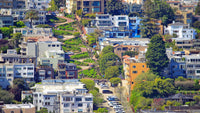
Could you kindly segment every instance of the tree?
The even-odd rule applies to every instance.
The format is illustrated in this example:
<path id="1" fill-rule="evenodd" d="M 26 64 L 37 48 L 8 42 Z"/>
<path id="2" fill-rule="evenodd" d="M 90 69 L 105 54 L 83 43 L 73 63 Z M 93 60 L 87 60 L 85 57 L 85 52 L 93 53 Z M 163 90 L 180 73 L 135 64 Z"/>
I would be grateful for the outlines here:
<path id="1" fill-rule="evenodd" d="M 81 22 L 83 26 L 87 26 L 89 23 L 90 22 L 92 21 L 89 19 L 82 19 Z"/>
<path id="2" fill-rule="evenodd" d="M 104 47 L 101 53 L 101 56 L 108 53 L 113 53 L 114 51 L 114 47 L 109 45 L 109 46 Z"/>
<path id="3" fill-rule="evenodd" d="M 3 90 L 0 89 L 0 101 L 4 101 L 5 104 L 11 104 L 12 100 L 14 100 L 14 95 L 13 94 L 8 92 L 9 91 Z"/>
<path id="4" fill-rule="evenodd" d="M 87 79 L 83 79 L 79 80 L 84 84 L 85 84 L 86 88 L 89 90 L 93 90 L 95 86 L 95 82 L 93 80 Z"/>
<path id="5" fill-rule="evenodd" d="M 15 23 L 17 24 L 15 26 L 19 28 L 21 28 L 25 27 L 25 25 L 23 21 L 19 21 Z"/>
<path id="6" fill-rule="evenodd" d="M 143 18 L 141 22 L 142 24 L 141 29 L 140 27 L 141 31 L 141 34 L 143 38 L 150 38 L 156 34 L 158 34 L 157 31 L 158 27 L 157 29 L 157 26 L 152 18 Z"/>
<path id="7" fill-rule="evenodd" d="M 138 53 L 134 51 L 127 51 L 123 53 L 124 56 L 127 55 L 131 57 L 136 57 L 134 56 L 139 54 Z"/>
<path id="8" fill-rule="evenodd" d="M 146 71 L 148 72 L 143 73 L 136 77 L 135 82 L 140 83 L 138 82 L 147 81 L 154 81 L 157 77 L 158 76 L 154 74 L 150 71 Z"/>
<path id="9" fill-rule="evenodd" d="M 91 93 L 93 96 L 93 103 L 94 107 L 96 107 L 100 104 L 104 102 L 103 101 L 102 94 L 100 93 L 96 90 L 92 90 L 88 92 Z"/>
<path id="10" fill-rule="evenodd" d="M 13 42 L 14 48 L 20 47 L 19 46 L 19 40 L 21 39 L 22 35 L 21 33 L 14 33 L 12 36 L 13 41 L 14 43 Z"/>
<path id="11" fill-rule="evenodd" d="M 113 78 L 111 78 L 110 81 L 114 86 L 119 85 L 117 84 L 121 83 L 121 79 L 117 77 Z"/>
<path id="12" fill-rule="evenodd" d="M 10 37 L 13 32 L 13 28 L 11 27 L 2 27 L 1 29 L 0 27 L 1 33 L 2 33 L 4 38 L 8 37 L 9 39 Z"/>
<path id="13" fill-rule="evenodd" d="M 199 1 L 195 9 L 195 15 L 200 15 L 200 1 Z"/>
<path id="14" fill-rule="evenodd" d="M 24 103 L 33 103 L 33 97 L 29 95 L 30 96 L 26 96 L 22 101 Z"/>
<path id="15" fill-rule="evenodd" d="M 81 17 L 82 17 L 82 9 L 78 9 L 80 10 L 76 10 L 76 14 Z"/>
<path id="16" fill-rule="evenodd" d="M 169 62 L 168 58 L 166 54 L 165 42 L 163 40 L 161 36 L 162 35 L 155 35 L 151 38 L 149 46 L 146 53 L 147 64 L 149 67 L 152 72 L 153 70 L 153 73 L 157 75 L 161 75 L 161 73 L 166 66 L 167 68 L 167 66 Z"/>
<path id="17" fill-rule="evenodd" d="M 124 14 L 125 10 L 124 12 L 125 6 L 126 5 L 123 5 L 121 0 L 109 0 L 111 1 L 107 1 L 106 4 L 106 12 L 109 14 L 113 15 L 117 15 Z"/>
<path id="18" fill-rule="evenodd" d="M 52 6 L 47 10 L 54 11 L 58 10 L 58 6 L 56 5 L 55 0 L 51 0 L 50 5 Z"/>
<path id="19" fill-rule="evenodd" d="M 30 10 L 26 12 L 25 19 L 30 19 L 30 28 L 32 28 L 33 22 L 33 20 L 38 20 L 39 18 L 38 14 L 39 16 L 39 12 L 36 10 Z"/>
<path id="20" fill-rule="evenodd" d="M 97 113 L 108 113 L 108 110 L 105 108 L 98 108 L 97 111 Z"/>
<path id="21" fill-rule="evenodd" d="M 198 95 L 196 95 L 192 98 L 194 99 L 196 104 L 200 104 L 200 96 Z"/>
<path id="22" fill-rule="evenodd" d="M 114 77 L 118 77 L 120 73 L 119 72 L 119 67 L 117 66 L 111 66 L 107 68 L 106 67 L 105 74 L 105 78 L 110 79 Z"/>
<path id="23" fill-rule="evenodd" d="M 47 108 L 44 108 L 40 109 L 40 111 L 35 112 L 37 113 L 48 113 L 48 109 Z"/>
<path id="24" fill-rule="evenodd" d="M 120 58 L 116 55 L 113 53 L 108 53 L 106 54 L 102 54 L 104 55 L 100 56 L 100 59 L 99 64 L 101 73 L 103 73 L 104 74 L 106 69 L 110 66 L 112 66 L 119 65 L 120 61 Z"/>
<path id="25" fill-rule="evenodd" d="M 75 37 L 79 37 L 80 36 L 80 32 L 76 32 L 73 34 Z"/>
<path id="26" fill-rule="evenodd" d="M 144 11 L 147 17 L 154 18 L 154 19 L 158 19 L 162 20 L 163 25 L 167 26 L 167 25 L 173 21 L 175 16 L 173 15 L 175 15 L 173 10 L 170 6 L 170 5 L 165 2 L 167 1 L 159 0 L 146 0 L 144 3 Z"/>
<path id="27" fill-rule="evenodd" d="M 193 24 L 193 27 L 199 29 L 200 29 L 200 22 L 199 21 L 195 21 Z"/>

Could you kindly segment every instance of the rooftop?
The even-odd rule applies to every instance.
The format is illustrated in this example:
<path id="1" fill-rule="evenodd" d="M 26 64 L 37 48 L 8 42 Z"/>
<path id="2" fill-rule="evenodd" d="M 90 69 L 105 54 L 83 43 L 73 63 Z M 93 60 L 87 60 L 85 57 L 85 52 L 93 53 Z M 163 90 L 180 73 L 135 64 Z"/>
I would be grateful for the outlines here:
<path id="1" fill-rule="evenodd" d="M 30 104 L 5 104 L 4 109 L 14 109 L 27 108 L 34 108 L 35 106 L 34 105 L 29 103 Z"/>

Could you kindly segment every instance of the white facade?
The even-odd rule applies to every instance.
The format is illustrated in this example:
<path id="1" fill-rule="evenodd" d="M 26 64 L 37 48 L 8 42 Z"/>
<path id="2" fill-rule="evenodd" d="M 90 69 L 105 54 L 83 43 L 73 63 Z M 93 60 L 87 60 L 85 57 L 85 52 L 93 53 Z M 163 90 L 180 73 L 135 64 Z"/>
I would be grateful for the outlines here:
<path id="1" fill-rule="evenodd" d="M 66 0 L 66 12 L 70 14 L 71 13 L 72 13 L 73 4 L 75 4 L 73 2 L 75 1 L 71 0 Z"/>
<path id="2" fill-rule="evenodd" d="M 0 79 L 2 88 L 6 88 L 6 87 L 11 85 L 12 87 L 13 81 L 14 79 L 18 78 L 22 78 L 25 82 L 29 83 L 34 81 L 34 64 L 30 63 L 29 64 L 23 63 L 25 64 L 20 63 L 8 64 L 4 63 L 6 64 L 0 64 Z"/>
<path id="3" fill-rule="evenodd" d="M 179 38 L 190 39 L 195 39 L 196 32 L 195 29 L 189 27 L 191 26 L 188 24 L 184 24 L 177 22 L 178 23 L 173 23 L 168 25 L 168 27 L 165 27 L 164 30 L 164 34 L 174 35 L 175 34 L 178 36 L 173 38 L 177 38 L 181 39 Z"/>
<path id="4" fill-rule="evenodd" d="M 70 80 L 62 79 L 56 80 L 44 80 L 43 79 L 42 84 L 37 84 L 32 88 L 35 89 L 35 92 L 33 92 L 33 104 L 37 106 L 37 110 L 39 110 L 43 107 L 47 108 L 49 113 L 54 111 L 57 113 L 77 112 L 86 112 L 88 113 L 93 112 L 93 96 L 90 94 L 86 92 L 88 91 L 84 88 L 84 84 L 83 84 L 76 79 Z"/>
<path id="5" fill-rule="evenodd" d="M 47 9 L 49 6 L 49 4 L 51 0 L 26 0 L 26 8 L 29 9 Z"/>
<path id="6" fill-rule="evenodd" d="M 114 26 L 117 27 L 125 27 L 129 26 L 129 19 L 128 15 L 117 15 L 113 16 L 113 20 L 112 18 Z"/>
<path id="7" fill-rule="evenodd" d="M 13 29 L 13 33 L 21 33 L 23 37 L 24 36 L 28 37 L 39 36 L 53 36 L 52 28 L 31 28 L 25 27 L 27 28 L 15 28 Z"/>

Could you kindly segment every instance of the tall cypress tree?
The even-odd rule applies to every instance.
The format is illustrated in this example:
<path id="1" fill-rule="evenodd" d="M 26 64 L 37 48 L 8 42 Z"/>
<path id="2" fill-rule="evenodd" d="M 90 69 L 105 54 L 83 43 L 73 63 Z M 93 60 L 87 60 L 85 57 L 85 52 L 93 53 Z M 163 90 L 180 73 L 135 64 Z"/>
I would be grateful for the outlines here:
<path id="1" fill-rule="evenodd" d="M 197 6 L 195 10 L 195 15 L 200 15 L 200 1 L 199 1 Z"/>
<path id="2" fill-rule="evenodd" d="M 167 56 L 166 53 L 165 43 L 162 38 L 161 35 L 155 35 L 151 38 L 150 43 L 148 49 L 146 53 L 147 65 L 148 65 L 150 69 L 154 74 L 161 75 L 161 73 L 166 66 L 168 65 L 169 61 Z"/>

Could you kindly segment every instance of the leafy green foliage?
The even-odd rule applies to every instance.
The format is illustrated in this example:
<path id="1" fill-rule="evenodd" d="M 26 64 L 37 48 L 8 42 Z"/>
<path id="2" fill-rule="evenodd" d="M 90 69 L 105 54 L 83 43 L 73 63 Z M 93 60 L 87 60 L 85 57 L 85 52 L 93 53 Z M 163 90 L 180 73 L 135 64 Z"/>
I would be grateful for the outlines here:
<path id="1" fill-rule="evenodd" d="M 127 51 L 123 53 L 123 55 L 127 55 L 131 57 L 136 57 L 134 56 L 139 54 L 138 53 L 134 51 Z"/>
<path id="2" fill-rule="evenodd" d="M 73 59 L 79 59 L 84 58 L 88 58 L 89 56 L 88 52 L 84 52 L 79 54 L 73 55 L 70 57 Z"/>
<path id="3" fill-rule="evenodd" d="M 75 37 L 79 37 L 80 36 L 80 32 L 76 32 L 73 34 Z"/>
<path id="4" fill-rule="evenodd" d="M 106 4 L 106 11 L 108 14 L 115 15 L 119 15 L 124 13 L 125 5 L 122 4 L 122 1 L 116 0 L 109 0 L 111 1 L 107 1 Z"/>
<path id="5" fill-rule="evenodd" d="M 87 79 L 83 79 L 79 80 L 84 84 L 85 84 L 86 88 L 89 90 L 93 90 L 95 86 L 95 82 L 93 80 Z"/>
<path id="6" fill-rule="evenodd" d="M 84 70 L 80 72 L 79 73 L 80 76 L 81 74 L 85 77 L 94 78 L 98 78 L 98 79 L 103 77 L 99 76 L 94 68 L 90 69 Z"/>
<path id="7" fill-rule="evenodd" d="M 51 0 L 50 5 L 52 6 L 47 9 L 49 11 L 54 11 L 58 10 L 58 6 L 56 5 L 55 0 Z"/>
<path id="8" fill-rule="evenodd" d="M 142 24 L 141 29 L 141 33 L 142 37 L 147 38 L 152 38 L 152 35 L 153 37 L 156 33 L 157 35 L 157 28 L 158 30 L 157 26 L 152 18 L 144 18 L 144 20 L 143 18 L 141 22 Z"/>
<path id="9" fill-rule="evenodd" d="M 166 54 L 166 52 L 165 43 L 160 35 L 155 35 L 151 38 L 150 43 L 148 49 L 146 53 L 147 64 L 153 73 L 157 75 L 161 75 L 161 73 L 163 70 L 168 64 L 169 63 L 168 58 Z"/>
<path id="10" fill-rule="evenodd" d="M 105 73 L 105 78 L 110 79 L 114 77 L 118 77 L 119 75 L 119 67 L 117 66 L 110 66 L 106 68 Z"/>
<path id="11" fill-rule="evenodd" d="M 65 41 L 63 47 L 62 45 L 63 50 L 67 52 L 67 51 L 80 52 L 81 52 L 81 51 L 80 47 L 84 47 L 83 46 L 81 39 L 78 37 L 71 39 Z"/>
<path id="12" fill-rule="evenodd" d="M 113 78 L 111 78 L 110 81 L 113 85 L 117 85 L 117 84 L 121 83 L 121 79 L 117 77 Z"/>
<path id="13" fill-rule="evenodd" d="M 21 33 L 14 33 L 13 35 L 12 33 L 13 45 L 15 48 L 19 47 L 19 40 L 21 39 L 22 35 Z"/>
<path id="14" fill-rule="evenodd" d="M 17 28 L 21 28 L 25 27 L 25 25 L 23 21 L 17 21 L 15 24 L 15 25 Z"/>
<path id="15" fill-rule="evenodd" d="M 75 15 L 71 14 L 69 14 L 65 13 L 65 17 L 74 19 L 75 17 Z"/>
<path id="16" fill-rule="evenodd" d="M 4 38 L 8 37 L 9 38 L 10 38 L 12 33 L 13 33 L 13 27 L 2 27 L 1 29 L 0 27 L 1 33 L 2 33 Z"/>
<path id="17" fill-rule="evenodd" d="M 98 37 L 98 35 L 94 33 L 89 34 L 91 35 L 87 35 L 87 37 L 86 37 L 88 41 L 88 45 L 91 47 L 92 47 L 94 43 L 95 45 Z"/>
<path id="18" fill-rule="evenodd" d="M 144 11 L 147 17 L 153 18 L 156 19 L 161 19 L 164 26 L 165 25 L 166 25 L 170 23 L 174 20 L 175 15 L 173 9 L 169 6 L 170 5 L 165 2 L 167 1 L 153 0 L 146 0 L 144 4 Z"/>
<path id="19" fill-rule="evenodd" d="M 54 23 L 59 23 L 66 22 L 68 20 L 61 18 L 51 15 L 47 15 L 47 17 L 46 15 L 47 21 Z"/>
<path id="20" fill-rule="evenodd" d="M 40 24 L 35 27 L 39 28 L 51 28 L 51 26 L 47 24 Z"/>
<path id="21" fill-rule="evenodd" d="M 83 16 L 88 17 L 90 17 L 88 18 L 95 19 L 96 18 L 96 14 L 87 14 Z"/>
<path id="22" fill-rule="evenodd" d="M 36 10 L 30 10 L 26 12 L 25 19 L 30 19 L 31 20 L 30 25 L 31 29 L 33 24 L 32 23 L 33 20 L 38 20 L 39 18 L 38 14 L 39 16 L 39 12 Z"/>
<path id="23" fill-rule="evenodd" d="M 90 59 L 86 59 L 82 62 L 94 63 L 94 60 Z"/>
<path id="24" fill-rule="evenodd" d="M 200 1 L 199 1 L 195 9 L 195 15 L 200 15 Z"/>
<path id="25" fill-rule="evenodd" d="M 33 97 L 31 96 L 27 96 L 21 101 L 24 103 L 33 103 Z"/>
<path id="26" fill-rule="evenodd" d="M 105 46 L 107 47 L 104 47 L 101 53 L 101 55 L 103 55 L 109 53 L 113 53 L 114 51 L 114 47 L 110 46 Z"/>
<path id="27" fill-rule="evenodd" d="M 53 30 L 54 35 L 58 36 L 61 35 L 73 35 L 71 34 L 73 33 L 62 30 Z"/>
<path id="28" fill-rule="evenodd" d="M 12 100 L 14 100 L 14 94 L 11 93 L 5 90 L 1 90 L 0 88 L 0 101 L 4 101 L 5 104 L 11 104 Z"/>
<path id="29" fill-rule="evenodd" d="M 82 9 L 78 9 L 80 10 L 76 10 L 76 14 L 81 17 L 82 17 Z"/>
<path id="30" fill-rule="evenodd" d="M 136 77 L 135 82 L 149 81 L 154 81 L 158 76 L 154 74 L 150 71 L 146 71 L 148 72 L 143 73 Z"/>
<path id="31" fill-rule="evenodd" d="M 98 108 L 96 113 L 108 113 L 108 110 L 105 108 Z"/>
<path id="32" fill-rule="evenodd" d="M 91 93 L 93 96 L 93 103 L 94 107 L 96 107 L 100 104 L 103 103 L 103 98 L 101 97 L 103 97 L 101 93 L 100 93 L 96 90 L 90 90 L 89 93 Z"/>
<path id="33" fill-rule="evenodd" d="M 69 63 L 73 63 L 77 65 L 84 66 L 89 66 L 89 64 L 75 60 L 70 60 Z"/>
<path id="34" fill-rule="evenodd" d="M 48 109 L 47 108 L 44 108 L 40 109 L 40 111 L 35 112 L 37 113 L 48 113 Z"/>
<path id="35" fill-rule="evenodd" d="M 89 19 L 82 19 L 81 22 L 83 26 L 87 26 L 89 23 L 90 22 L 92 21 Z"/>
<path id="36" fill-rule="evenodd" d="M 58 26 L 59 29 L 62 30 L 66 30 L 73 31 L 75 29 L 71 26 L 75 23 L 69 23 L 62 25 Z"/>

